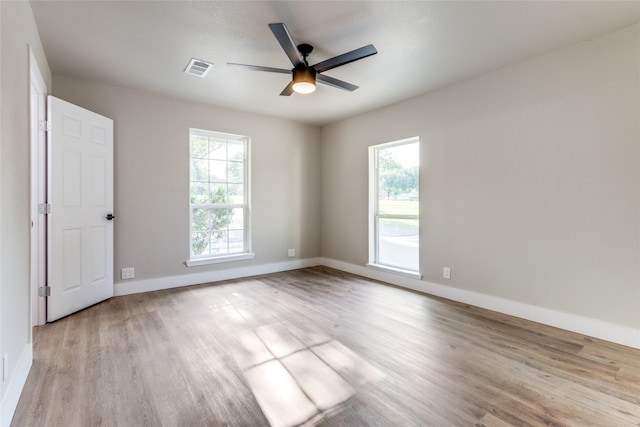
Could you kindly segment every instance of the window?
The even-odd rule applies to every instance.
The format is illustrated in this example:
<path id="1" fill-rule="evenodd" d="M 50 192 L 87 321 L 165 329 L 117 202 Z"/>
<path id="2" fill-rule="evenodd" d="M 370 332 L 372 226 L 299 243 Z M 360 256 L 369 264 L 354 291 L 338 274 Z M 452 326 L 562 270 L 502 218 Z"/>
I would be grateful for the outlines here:
<path id="1" fill-rule="evenodd" d="M 406 274 L 412 277 L 419 277 L 419 139 L 416 137 L 408 139 L 369 147 L 370 171 L 369 185 L 370 189 L 369 248 L 369 266 Z"/>
<path id="2" fill-rule="evenodd" d="M 248 178 L 249 164 L 249 141 L 248 137 L 190 128 L 190 259 L 186 264 L 190 266 L 218 262 L 252 258 L 254 254 L 250 254 L 249 212 L 249 182 Z"/>

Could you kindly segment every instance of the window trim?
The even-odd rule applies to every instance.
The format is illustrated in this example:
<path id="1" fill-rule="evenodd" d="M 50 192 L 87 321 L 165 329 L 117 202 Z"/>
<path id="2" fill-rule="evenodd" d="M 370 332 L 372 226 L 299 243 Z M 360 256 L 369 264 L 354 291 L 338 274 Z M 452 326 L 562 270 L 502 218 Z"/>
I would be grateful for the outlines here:
<path id="1" fill-rule="evenodd" d="M 418 271 L 409 270 L 390 266 L 382 264 L 372 263 L 367 263 L 366 267 L 381 271 L 386 272 L 392 273 L 411 278 L 420 280 L 422 278 L 422 274 Z"/>
<path id="2" fill-rule="evenodd" d="M 188 198 L 189 220 L 189 257 L 185 262 L 186 266 L 189 267 L 253 259 L 256 255 L 252 251 L 251 224 L 251 161 L 251 138 L 248 136 L 221 132 L 197 128 L 189 128 L 189 154 L 188 181 L 189 185 Z M 214 255 L 194 256 L 192 242 L 193 235 L 192 228 L 192 222 L 193 208 L 198 206 L 207 207 L 214 206 L 210 204 L 191 204 L 191 176 L 192 172 L 191 167 L 192 158 L 191 136 L 200 134 L 202 136 L 221 138 L 229 140 L 243 141 L 244 145 L 244 174 L 243 176 L 244 204 L 232 203 L 217 206 L 215 207 L 234 208 L 241 208 L 244 210 L 243 219 L 243 252 L 229 253 Z"/>
<path id="3" fill-rule="evenodd" d="M 217 257 L 211 257 L 191 259 L 184 262 L 189 267 L 214 264 L 252 259 L 255 257 L 255 253 L 248 252 L 246 253 L 236 254 L 219 256 Z"/>
<path id="4" fill-rule="evenodd" d="M 379 207 L 379 202 L 378 198 L 379 190 L 378 167 L 378 150 L 391 148 L 412 143 L 416 143 L 421 144 L 418 135 L 400 140 L 368 146 L 369 174 L 369 198 L 368 221 L 369 240 L 368 243 L 369 262 L 365 264 L 367 267 L 416 279 L 422 279 L 420 260 L 418 255 L 418 269 L 414 270 L 378 263 L 379 246 L 378 231 L 378 219 L 383 218 L 420 219 L 420 215 L 399 215 L 377 214 Z M 418 245 L 418 253 L 420 253 L 420 248 Z"/>

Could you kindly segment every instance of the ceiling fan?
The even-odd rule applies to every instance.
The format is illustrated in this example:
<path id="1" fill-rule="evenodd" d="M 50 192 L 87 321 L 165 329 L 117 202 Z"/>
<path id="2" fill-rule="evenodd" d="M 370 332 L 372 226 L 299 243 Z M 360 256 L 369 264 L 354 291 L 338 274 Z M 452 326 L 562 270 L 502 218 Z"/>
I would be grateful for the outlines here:
<path id="1" fill-rule="evenodd" d="M 284 96 L 289 96 L 294 92 L 302 94 L 313 93 L 316 89 L 316 81 L 337 88 L 353 92 L 358 86 L 321 74 L 326 71 L 367 57 L 377 53 L 375 47 L 371 44 L 312 65 L 308 65 L 307 58 L 313 50 L 313 46 L 306 44 L 296 45 L 285 24 L 281 23 L 270 23 L 269 27 L 294 66 L 291 70 L 287 69 L 232 63 L 226 63 L 230 67 L 251 70 L 287 74 L 292 74 L 292 80 L 279 95 Z"/>

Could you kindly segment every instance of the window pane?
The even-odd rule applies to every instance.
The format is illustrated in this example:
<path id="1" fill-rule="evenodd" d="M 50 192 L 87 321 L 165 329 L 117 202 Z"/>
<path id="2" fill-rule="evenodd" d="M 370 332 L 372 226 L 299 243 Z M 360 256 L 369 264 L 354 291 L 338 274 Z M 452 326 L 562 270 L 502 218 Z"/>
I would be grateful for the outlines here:
<path id="1" fill-rule="evenodd" d="M 228 184 L 228 192 L 229 202 L 227 203 L 234 204 L 244 204 L 244 186 L 241 184 Z"/>
<path id="2" fill-rule="evenodd" d="M 190 188 L 190 198 L 192 204 L 207 204 L 210 202 L 209 195 L 209 184 L 205 183 L 197 182 L 192 182 Z"/>
<path id="3" fill-rule="evenodd" d="M 208 138 L 201 136 L 191 136 L 191 154 L 192 158 L 208 158 L 208 146 L 209 148 Z"/>
<path id="4" fill-rule="evenodd" d="M 226 148 L 226 144 L 224 139 L 210 138 L 210 145 L 209 158 L 217 160 L 227 160 Z"/>
<path id="5" fill-rule="evenodd" d="M 244 232 L 241 230 L 230 230 L 229 233 L 229 253 L 239 253 L 244 251 Z"/>
<path id="6" fill-rule="evenodd" d="M 228 141 L 227 151 L 228 155 L 227 159 L 230 161 L 237 161 L 241 162 L 244 161 L 244 153 L 245 147 L 244 141 Z"/>
<path id="7" fill-rule="evenodd" d="M 228 231 L 221 231 L 214 234 L 212 234 L 212 238 L 210 248 L 210 253 L 213 255 L 217 255 L 224 254 L 228 253 Z"/>
<path id="8" fill-rule="evenodd" d="M 197 232 L 201 232 L 210 230 L 211 214 L 210 209 L 206 208 L 193 208 L 192 211 L 192 220 L 191 227 L 192 231 Z"/>
<path id="9" fill-rule="evenodd" d="M 210 197 L 210 203 L 215 204 L 226 204 L 230 201 L 228 199 L 227 188 L 227 184 L 221 184 L 217 183 L 215 184 L 211 184 Z"/>
<path id="10" fill-rule="evenodd" d="M 233 161 L 228 163 L 228 181 L 231 183 L 236 183 L 241 184 L 244 180 L 244 162 L 237 162 Z"/>
<path id="11" fill-rule="evenodd" d="M 240 230 L 244 229 L 244 209 L 242 208 L 235 208 L 230 211 L 232 211 L 231 218 L 229 225 L 229 229 Z"/>
<path id="12" fill-rule="evenodd" d="M 379 201 L 379 213 L 386 215 L 419 215 L 419 202 L 416 200 L 383 200 L 385 199 Z"/>
<path id="13" fill-rule="evenodd" d="M 227 182 L 227 162 L 219 160 L 211 160 L 210 165 L 209 180 L 212 182 Z"/>
<path id="14" fill-rule="evenodd" d="M 231 222 L 233 214 L 233 210 L 229 208 L 211 208 L 210 225 L 210 229 L 215 232 L 216 231 L 227 231 L 228 227 Z"/>
<path id="15" fill-rule="evenodd" d="M 379 214 L 407 215 L 418 215 L 418 169 L 419 147 L 416 143 L 383 148 L 378 150 L 378 192 Z"/>
<path id="16" fill-rule="evenodd" d="M 198 256 L 207 255 L 209 254 L 208 250 L 209 236 L 209 232 L 196 232 L 192 234 L 192 249 L 193 255 Z"/>
<path id="17" fill-rule="evenodd" d="M 419 270 L 419 245 L 418 220 L 396 219 L 381 219 L 378 219 L 378 263 L 415 271 Z"/>
<path id="18" fill-rule="evenodd" d="M 208 182 L 209 178 L 209 169 L 208 171 L 209 161 L 207 160 L 203 160 L 193 159 L 191 167 L 191 180 L 194 181 Z"/>

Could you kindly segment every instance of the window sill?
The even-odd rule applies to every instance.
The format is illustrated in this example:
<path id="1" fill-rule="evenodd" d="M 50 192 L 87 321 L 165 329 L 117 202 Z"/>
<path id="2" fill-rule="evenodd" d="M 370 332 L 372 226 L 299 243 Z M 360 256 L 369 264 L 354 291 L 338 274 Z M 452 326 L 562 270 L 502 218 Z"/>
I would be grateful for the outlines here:
<path id="1" fill-rule="evenodd" d="M 217 257 L 209 258 L 191 259 L 186 261 L 185 263 L 187 267 L 201 266 L 204 265 L 214 264 L 252 259 L 255 257 L 255 253 L 244 253 L 240 254 L 237 254 Z"/>
<path id="2" fill-rule="evenodd" d="M 414 279 L 420 280 L 423 276 L 418 272 L 389 266 L 371 263 L 367 263 L 366 267 L 381 271 L 400 275 Z"/>

